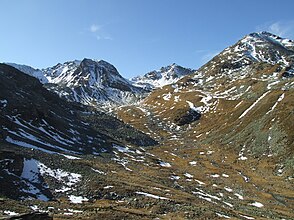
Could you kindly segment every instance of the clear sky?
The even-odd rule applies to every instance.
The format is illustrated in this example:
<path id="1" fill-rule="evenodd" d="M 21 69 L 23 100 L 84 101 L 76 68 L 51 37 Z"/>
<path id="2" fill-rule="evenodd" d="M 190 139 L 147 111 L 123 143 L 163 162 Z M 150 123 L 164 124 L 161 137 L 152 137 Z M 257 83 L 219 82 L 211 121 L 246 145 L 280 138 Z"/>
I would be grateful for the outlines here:
<path id="1" fill-rule="evenodd" d="M 213 56 L 238 40 L 248 33 L 265 30 L 294 40 L 294 0 L 173 0 L 0 0 L 0 62 L 12 62 L 29 65 L 38 68 L 47 67 L 70 60 L 88 58 L 105 60 L 113 64 L 126 79 L 173 63 L 192 68 L 198 68 Z"/>

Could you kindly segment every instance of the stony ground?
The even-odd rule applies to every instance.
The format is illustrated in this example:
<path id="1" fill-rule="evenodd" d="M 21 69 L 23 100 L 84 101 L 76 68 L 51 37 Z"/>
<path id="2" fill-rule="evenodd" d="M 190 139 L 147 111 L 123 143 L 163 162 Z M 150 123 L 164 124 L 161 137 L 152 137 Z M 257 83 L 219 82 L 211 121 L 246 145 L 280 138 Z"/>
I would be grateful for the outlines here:
<path id="1" fill-rule="evenodd" d="M 114 219 L 223 219 L 227 218 L 236 219 L 294 219 L 294 200 L 293 181 L 289 175 L 276 171 L 276 164 L 271 157 L 261 160 L 251 157 L 246 159 L 231 149 L 219 146 L 207 145 L 201 141 L 201 137 L 192 139 L 193 130 L 190 126 L 180 129 L 167 123 L 155 123 L 158 119 L 151 110 L 132 107 L 128 112 L 133 111 L 133 120 L 129 116 L 124 118 L 142 130 L 149 131 L 151 136 L 160 141 L 160 146 L 140 148 L 121 146 L 114 148 L 113 153 L 97 156 L 75 156 L 79 158 L 68 158 L 58 155 L 45 154 L 40 152 L 23 149 L 17 152 L 25 158 L 43 158 L 41 162 L 50 167 L 57 167 L 70 172 L 81 174 L 81 181 L 68 191 L 62 192 L 55 191 L 61 186 L 47 180 L 49 187 L 53 189 L 54 200 L 49 202 L 34 200 L 25 200 L 20 203 L 5 197 L 0 200 L 3 217 L 9 214 L 26 213 L 35 211 L 46 212 L 55 219 L 95 219 L 99 218 Z M 70 199 L 71 196 L 81 197 L 86 200 L 78 204 Z M 139 114 L 148 114 L 147 118 L 138 116 L 135 111 Z"/>

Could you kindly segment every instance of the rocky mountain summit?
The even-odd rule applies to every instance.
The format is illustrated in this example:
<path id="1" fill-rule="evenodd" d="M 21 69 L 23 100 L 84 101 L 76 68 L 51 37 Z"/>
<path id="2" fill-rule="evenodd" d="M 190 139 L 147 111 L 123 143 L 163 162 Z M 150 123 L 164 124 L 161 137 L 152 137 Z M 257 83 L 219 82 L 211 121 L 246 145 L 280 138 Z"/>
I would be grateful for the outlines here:
<path id="1" fill-rule="evenodd" d="M 216 72 L 229 74 L 233 71 L 237 70 L 241 68 L 243 69 L 255 63 L 265 63 L 273 65 L 280 65 L 281 67 L 291 71 L 293 63 L 293 48 L 294 42 L 291 40 L 282 38 L 267 32 L 263 32 L 259 33 L 253 33 L 246 36 L 239 41 L 234 45 L 227 48 L 212 60 L 202 67 L 202 71 L 209 70 L 211 76 Z M 211 66 L 211 69 L 208 67 Z"/>
<path id="2" fill-rule="evenodd" d="M 159 219 L 293 219 L 294 196 L 293 192 L 294 166 L 294 136 L 293 132 L 294 80 L 293 74 L 294 42 L 266 32 L 248 34 L 235 44 L 227 48 L 196 71 L 173 65 L 132 80 L 134 84 L 122 78 L 111 64 L 104 61 L 88 60 L 67 62 L 42 71 L 49 83 L 41 84 L 35 79 L 7 65 L 0 65 L 0 140 L 1 205 L 0 214 L 4 217 L 38 212 L 47 213 L 47 217 L 57 218 Z M 100 102 L 116 102 L 112 112 L 114 117 L 96 110 Z M 146 97 L 139 102 L 125 102 L 130 97 L 125 94 L 141 94 L 142 90 Z M 68 102 L 58 96 L 65 97 L 73 102 Z"/>
<path id="3" fill-rule="evenodd" d="M 69 100 L 78 102 L 89 105 L 96 105 L 99 103 L 108 104 L 125 104 L 137 100 L 144 95 L 144 91 L 141 89 L 134 86 L 120 75 L 114 66 L 103 60 L 97 61 L 89 59 L 85 59 L 80 62 L 79 61 L 67 62 L 63 64 L 59 64 L 51 68 L 44 69 L 44 72 L 50 83 L 46 86 L 50 90 L 58 93 L 62 97 L 64 97 Z"/>
<path id="4" fill-rule="evenodd" d="M 182 67 L 174 63 L 174 64 L 164 67 L 163 67 L 159 70 L 155 70 L 147 73 L 142 76 L 133 77 L 131 80 L 135 86 L 142 87 L 148 90 L 153 90 L 151 89 L 162 87 L 166 85 L 171 84 L 176 82 L 183 77 L 187 75 L 191 74 L 196 71 L 194 70 Z"/>

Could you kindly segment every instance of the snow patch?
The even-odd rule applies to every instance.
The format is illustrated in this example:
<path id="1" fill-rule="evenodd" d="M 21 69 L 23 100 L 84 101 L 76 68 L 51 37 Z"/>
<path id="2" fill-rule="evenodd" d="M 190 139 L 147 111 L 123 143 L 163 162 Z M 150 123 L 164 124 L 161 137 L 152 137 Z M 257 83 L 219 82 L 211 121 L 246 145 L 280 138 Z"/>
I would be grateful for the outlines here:
<path id="1" fill-rule="evenodd" d="M 160 163 L 159 161 L 159 165 L 163 167 L 171 167 L 171 164 L 170 163 L 161 161 Z"/>
<path id="2" fill-rule="evenodd" d="M 239 116 L 239 119 L 243 117 L 253 108 L 254 108 L 257 103 L 267 95 L 270 91 L 268 91 L 261 96 L 247 109 Z"/>
<path id="3" fill-rule="evenodd" d="M 21 176 L 22 178 L 27 180 L 30 184 L 29 185 L 29 190 L 33 192 L 26 191 L 28 192 L 37 195 L 38 199 L 44 200 L 46 201 L 49 199 L 44 195 L 40 194 L 39 190 L 34 187 L 30 187 L 31 183 L 42 183 L 41 177 L 45 176 L 49 176 L 66 185 L 67 186 L 64 186 L 60 189 L 54 190 L 57 192 L 65 192 L 71 190 L 71 187 L 75 185 L 76 183 L 80 181 L 81 176 L 80 174 L 72 173 L 67 172 L 60 169 L 52 169 L 48 167 L 44 164 L 34 159 L 24 159 L 23 165 L 24 163 L 23 170 Z"/>
<path id="4" fill-rule="evenodd" d="M 19 215 L 19 213 L 12 211 L 6 210 L 5 209 L 4 214 L 11 216 Z"/>
<path id="5" fill-rule="evenodd" d="M 213 174 L 209 176 L 212 176 L 210 177 L 217 178 L 221 176 L 218 174 Z"/>
<path id="6" fill-rule="evenodd" d="M 142 195 L 156 199 L 167 200 L 168 200 L 168 198 L 155 195 L 149 193 L 141 192 L 136 192 L 136 194 L 141 195 Z"/>
<path id="7" fill-rule="evenodd" d="M 180 178 L 180 176 L 173 175 L 169 178 L 172 180 L 179 180 Z"/>
<path id="8" fill-rule="evenodd" d="M 241 217 L 251 220 L 254 220 L 255 218 L 243 215 L 240 214 Z"/>
<path id="9" fill-rule="evenodd" d="M 114 144 L 113 143 L 113 148 L 117 149 L 119 152 L 126 153 L 136 153 L 134 151 L 130 150 L 130 148 L 129 147 L 125 147 Z"/>
<path id="10" fill-rule="evenodd" d="M 264 206 L 262 203 L 258 202 L 255 202 L 250 204 L 252 206 L 254 206 L 260 208 Z"/>
<path id="11" fill-rule="evenodd" d="M 172 95 L 170 94 L 172 93 L 167 93 L 169 94 L 165 94 L 164 93 L 163 98 L 165 101 L 169 101 Z"/>
<path id="12" fill-rule="evenodd" d="M 285 95 L 284 92 L 278 99 L 276 102 L 272 107 L 266 114 L 268 114 L 274 110 L 278 104 L 280 102 L 284 99 Z"/>
<path id="13" fill-rule="evenodd" d="M 188 178 L 193 178 L 193 175 L 188 173 L 185 173 L 184 176 Z"/>
<path id="14" fill-rule="evenodd" d="M 243 102 L 243 100 L 241 101 L 234 107 L 235 109 L 239 107 Z"/>
<path id="15" fill-rule="evenodd" d="M 196 161 L 192 161 L 188 163 L 191 165 L 194 166 L 198 163 Z"/>
<path id="16" fill-rule="evenodd" d="M 55 192 L 66 192 L 71 190 L 72 188 L 64 186 L 63 185 L 61 189 L 55 189 Z"/>
<path id="17" fill-rule="evenodd" d="M 97 173 L 102 175 L 106 175 L 106 173 L 102 171 L 92 168 L 90 169 Z"/>
<path id="18" fill-rule="evenodd" d="M 205 183 L 199 180 L 195 179 L 194 179 L 197 183 L 201 185 L 205 185 Z"/>
<path id="19" fill-rule="evenodd" d="M 4 99 L 5 100 L 0 100 L 0 107 L 5 108 L 7 105 L 8 101 Z"/>
<path id="20" fill-rule="evenodd" d="M 226 215 L 220 213 L 216 213 L 217 216 L 223 218 L 230 219 L 230 217 Z"/>
<path id="21" fill-rule="evenodd" d="M 78 160 L 81 159 L 81 158 L 69 155 L 61 154 L 63 156 L 67 158 L 68 159 L 74 160 Z"/>
<path id="22" fill-rule="evenodd" d="M 239 160 L 247 160 L 248 158 L 244 156 L 242 156 L 237 159 Z"/>
<path id="23" fill-rule="evenodd" d="M 207 112 L 207 110 L 206 106 L 195 107 L 193 103 L 189 101 L 186 101 L 188 104 L 191 110 L 192 110 L 198 113 L 203 113 Z"/>
<path id="24" fill-rule="evenodd" d="M 224 187 L 225 190 L 229 192 L 230 192 L 234 191 L 232 189 L 228 187 Z"/>
<path id="25" fill-rule="evenodd" d="M 233 194 L 239 198 L 237 199 L 244 200 L 244 197 L 241 195 L 237 193 Z"/>
<path id="26" fill-rule="evenodd" d="M 233 205 L 230 203 L 223 201 L 223 203 L 232 208 L 233 208 Z"/>
<path id="27" fill-rule="evenodd" d="M 46 150 L 42 148 L 37 147 L 28 143 L 12 139 L 11 137 L 7 136 L 5 140 L 10 143 L 14 144 L 18 146 L 29 148 L 38 150 L 51 154 L 57 153 L 49 150 Z"/>
<path id="28" fill-rule="evenodd" d="M 80 203 L 88 201 L 88 199 L 86 197 L 78 196 L 71 195 L 67 198 L 69 198 L 70 202 L 76 204 L 80 204 Z"/>

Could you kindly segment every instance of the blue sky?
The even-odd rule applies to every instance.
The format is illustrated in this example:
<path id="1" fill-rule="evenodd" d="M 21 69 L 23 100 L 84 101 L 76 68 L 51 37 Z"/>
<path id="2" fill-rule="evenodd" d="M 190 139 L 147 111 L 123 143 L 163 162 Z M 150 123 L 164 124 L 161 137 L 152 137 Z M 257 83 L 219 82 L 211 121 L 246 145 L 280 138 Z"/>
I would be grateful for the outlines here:
<path id="1" fill-rule="evenodd" d="M 30 65 L 37 68 L 51 67 L 59 62 L 83 58 L 102 59 L 114 64 L 121 74 L 127 78 L 145 73 L 173 63 L 192 68 L 198 68 L 213 56 L 249 33 L 264 30 L 272 32 L 288 38 L 294 39 L 294 16 L 293 12 L 294 0 L 197 0 L 46 0 L 1 0 L 0 15 L 1 28 L 0 37 L 0 62 L 12 62 Z"/>

